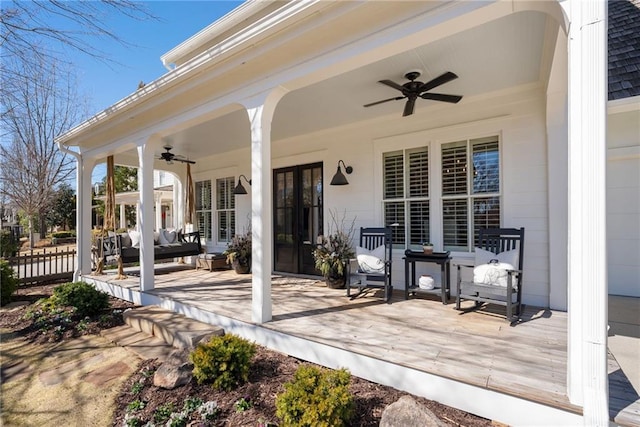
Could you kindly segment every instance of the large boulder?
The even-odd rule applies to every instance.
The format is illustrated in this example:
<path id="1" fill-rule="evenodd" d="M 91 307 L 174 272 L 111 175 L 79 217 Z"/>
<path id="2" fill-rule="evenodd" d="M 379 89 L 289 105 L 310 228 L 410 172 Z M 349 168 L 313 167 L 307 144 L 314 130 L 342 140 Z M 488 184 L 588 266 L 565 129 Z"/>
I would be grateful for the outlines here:
<path id="1" fill-rule="evenodd" d="M 379 426 L 382 427 L 446 427 L 446 424 L 439 420 L 437 416 L 427 408 L 417 402 L 410 396 L 403 396 L 397 401 L 387 406 L 383 412 Z"/>
<path id="2" fill-rule="evenodd" d="M 171 353 L 167 359 L 156 371 L 154 375 L 153 382 L 155 386 L 167 389 L 173 389 L 177 387 L 185 385 L 191 381 L 192 376 L 193 366 L 188 360 L 188 350 L 176 350 Z"/>

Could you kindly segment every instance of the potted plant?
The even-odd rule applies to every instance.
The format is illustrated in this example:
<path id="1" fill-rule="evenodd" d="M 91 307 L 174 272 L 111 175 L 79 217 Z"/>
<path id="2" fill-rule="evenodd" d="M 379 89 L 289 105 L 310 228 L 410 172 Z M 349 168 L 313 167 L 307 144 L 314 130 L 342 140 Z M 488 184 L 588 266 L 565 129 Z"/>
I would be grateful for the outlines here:
<path id="1" fill-rule="evenodd" d="M 338 223 L 334 213 L 331 214 L 334 227 L 336 231 L 326 236 L 321 236 L 320 241 L 317 247 L 313 252 L 315 262 L 315 266 L 322 274 L 328 287 L 333 288 L 340 288 L 344 287 L 346 278 L 346 266 L 350 259 L 355 256 L 352 240 L 354 229 L 354 221 L 346 232 L 343 226 L 344 218 Z"/>
<path id="2" fill-rule="evenodd" d="M 227 248 L 224 253 L 227 258 L 227 263 L 232 266 L 236 273 L 241 274 L 246 274 L 250 272 L 251 264 L 252 239 L 250 231 L 244 234 L 236 234 L 229 243 Z"/>
<path id="3" fill-rule="evenodd" d="M 423 242 L 422 245 L 424 254 L 430 255 L 433 254 L 434 245 L 430 242 Z"/>

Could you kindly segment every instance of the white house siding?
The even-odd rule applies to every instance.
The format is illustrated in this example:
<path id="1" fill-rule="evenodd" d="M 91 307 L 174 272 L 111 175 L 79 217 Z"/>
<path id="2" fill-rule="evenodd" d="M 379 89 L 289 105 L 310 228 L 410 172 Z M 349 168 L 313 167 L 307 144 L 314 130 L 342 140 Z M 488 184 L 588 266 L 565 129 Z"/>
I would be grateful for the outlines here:
<path id="1" fill-rule="evenodd" d="M 427 105 L 420 105 L 412 117 L 403 118 L 399 109 L 398 114 L 373 121 L 363 122 L 274 142 L 273 147 L 273 168 L 323 161 L 324 169 L 324 211 L 335 210 L 340 214 L 345 211 L 348 222 L 355 217 L 356 227 L 382 225 L 382 153 L 402 148 L 429 145 L 431 162 L 431 189 L 439 181 L 433 174 L 439 163 L 440 144 L 461 139 L 497 135 L 501 138 L 501 167 L 503 227 L 526 227 L 524 303 L 540 306 L 549 306 L 548 228 L 547 213 L 547 157 L 544 100 L 541 90 L 536 87 L 525 87 L 459 104 L 454 107 L 430 111 Z M 340 159 L 354 168 L 353 174 L 347 176 L 350 185 L 335 187 L 328 185 Z M 404 289 L 404 275 L 403 250 L 397 250 L 394 254 L 393 282 L 395 289 Z M 432 236 L 441 236 L 440 217 L 433 214 L 440 211 L 440 200 L 431 198 Z M 470 253 L 455 254 L 455 259 L 471 259 Z M 242 206 L 238 206 L 238 218 L 246 216 Z M 433 238 L 438 248 L 443 244 L 440 238 Z M 451 282 L 453 288 L 457 277 L 453 273 Z M 425 270 L 436 274 L 425 266 L 419 266 Z M 248 163 L 248 156 L 242 163 Z"/>
<path id="2" fill-rule="evenodd" d="M 640 111 L 627 111 L 608 115 L 607 150 L 607 205 L 608 271 L 609 294 L 640 297 Z"/>

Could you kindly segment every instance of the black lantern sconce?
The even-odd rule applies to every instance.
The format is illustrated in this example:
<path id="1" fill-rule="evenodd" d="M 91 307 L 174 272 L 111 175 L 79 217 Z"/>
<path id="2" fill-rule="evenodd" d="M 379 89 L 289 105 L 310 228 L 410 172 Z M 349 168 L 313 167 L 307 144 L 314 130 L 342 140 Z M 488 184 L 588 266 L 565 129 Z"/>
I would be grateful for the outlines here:
<path id="1" fill-rule="evenodd" d="M 235 195 L 244 195 L 248 194 L 246 189 L 245 188 L 241 183 L 241 178 L 244 178 L 246 182 L 250 185 L 251 185 L 251 180 L 247 179 L 245 175 L 240 175 L 238 179 L 238 183 L 236 187 L 234 188 L 233 193 Z"/>
<path id="2" fill-rule="evenodd" d="M 349 183 L 344 175 L 341 170 L 340 163 L 345 167 L 345 171 L 347 174 L 351 174 L 353 172 L 353 168 L 350 166 L 346 166 L 343 160 L 339 160 L 336 173 L 333 177 L 330 183 L 330 185 L 348 185 Z"/>

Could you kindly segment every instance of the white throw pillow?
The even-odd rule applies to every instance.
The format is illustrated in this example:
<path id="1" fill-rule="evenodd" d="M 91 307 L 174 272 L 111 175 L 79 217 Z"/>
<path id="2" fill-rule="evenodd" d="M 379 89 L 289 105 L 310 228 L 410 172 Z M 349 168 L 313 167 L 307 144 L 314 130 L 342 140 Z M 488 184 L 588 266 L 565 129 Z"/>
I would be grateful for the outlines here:
<path id="1" fill-rule="evenodd" d="M 518 263 L 519 254 L 518 249 L 503 252 L 498 254 L 476 247 L 475 254 L 474 283 L 480 283 L 505 287 L 507 286 L 507 270 L 515 270 Z"/>
<path id="2" fill-rule="evenodd" d="M 159 244 L 161 245 L 165 245 L 173 243 L 176 241 L 176 232 L 163 229 L 162 228 L 159 232 Z"/>
<path id="3" fill-rule="evenodd" d="M 514 270 L 514 268 L 511 264 L 494 262 L 492 263 L 479 265 L 474 268 L 474 283 L 479 283 L 504 287 L 507 287 L 508 275 L 508 270 Z M 516 283 L 513 284 L 515 288 Z"/>
<path id="4" fill-rule="evenodd" d="M 169 244 L 174 243 L 176 243 L 177 239 L 177 232 L 174 230 L 165 230 L 164 235 Z"/>
<path id="5" fill-rule="evenodd" d="M 356 245 L 356 255 L 360 272 L 372 274 L 384 274 L 385 270 L 385 264 L 384 260 L 385 256 L 385 245 L 381 245 L 374 249 L 370 250 Z"/>
<path id="6" fill-rule="evenodd" d="M 128 232 L 131 239 L 131 246 L 136 248 L 139 247 L 140 241 L 140 233 L 137 231 L 132 231 L 134 230 Z"/>
<path id="7" fill-rule="evenodd" d="M 481 248 L 475 247 L 475 267 L 483 264 L 487 264 L 493 260 L 497 260 L 501 263 L 505 263 L 509 264 L 513 266 L 518 266 L 519 250 L 515 249 L 495 254 L 493 252 L 485 250 Z"/>

